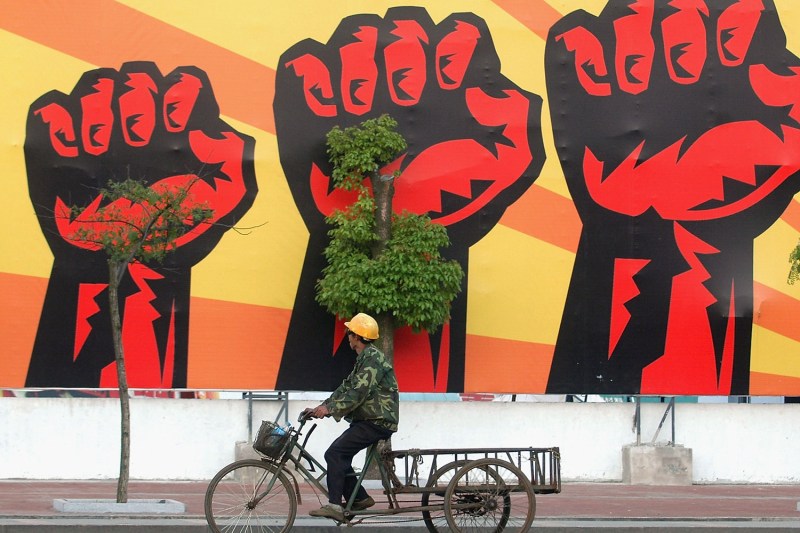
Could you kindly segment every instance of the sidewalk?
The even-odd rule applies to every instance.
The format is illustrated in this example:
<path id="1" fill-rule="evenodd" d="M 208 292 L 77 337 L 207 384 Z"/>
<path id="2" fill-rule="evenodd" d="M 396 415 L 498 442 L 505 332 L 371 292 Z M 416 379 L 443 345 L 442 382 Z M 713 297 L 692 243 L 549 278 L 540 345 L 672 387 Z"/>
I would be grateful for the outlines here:
<path id="1" fill-rule="evenodd" d="M 800 530 L 800 485 L 742 485 L 636 486 L 613 483 L 565 483 L 560 494 L 538 495 L 535 528 L 544 531 L 568 531 L 580 528 L 582 532 L 602 528 L 606 531 L 683 531 L 700 527 L 740 531 L 767 529 L 774 531 Z M 162 531 L 176 533 L 207 531 L 203 517 L 203 504 L 206 482 L 154 482 L 130 481 L 129 499 L 170 499 L 185 503 L 185 513 L 175 516 L 141 516 L 124 518 L 112 516 L 78 516 L 54 510 L 53 500 L 61 498 L 78 499 L 115 498 L 116 481 L 54 481 L 0 480 L 0 533 L 23 531 L 46 532 L 45 525 L 59 525 L 59 531 L 65 531 L 71 524 L 83 523 L 82 531 L 92 530 L 86 524 L 103 521 L 104 527 L 95 531 L 135 531 L 137 522 L 148 523 L 147 531 Z M 296 531 L 326 531 L 333 525 L 324 520 L 308 518 L 308 511 L 319 506 L 319 501 L 308 485 L 303 486 Z M 382 525 L 381 529 L 425 531 L 421 521 L 395 528 Z M 380 503 L 377 488 L 370 491 Z M 403 518 L 420 518 L 413 513 Z"/>

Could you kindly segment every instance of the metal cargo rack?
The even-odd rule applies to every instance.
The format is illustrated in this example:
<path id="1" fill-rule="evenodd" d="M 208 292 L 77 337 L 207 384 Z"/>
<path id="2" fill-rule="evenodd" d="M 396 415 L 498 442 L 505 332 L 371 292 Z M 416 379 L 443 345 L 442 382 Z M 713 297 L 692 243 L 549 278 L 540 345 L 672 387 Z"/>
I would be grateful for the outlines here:
<path id="1" fill-rule="evenodd" d="M 438 469 L 453 462 L 467 462 L 479 459 L 490 458 L 506 461 L 514 465 L 527 475 L 533 486 L 534 492 L 540 494 L 561 493 L 560 452 L 558 447 L 543 448 L 525 447 L 523 448 L 481 448 L 388 450 L 382 452 L 384 463 L 391 468 L 394 473 L 392 481 L 394 493 L 415 493 L 426 492 L 427 481 L 432 478 Z M 440 488 L 428 488 L 432 491 L 440 491 Z"/>

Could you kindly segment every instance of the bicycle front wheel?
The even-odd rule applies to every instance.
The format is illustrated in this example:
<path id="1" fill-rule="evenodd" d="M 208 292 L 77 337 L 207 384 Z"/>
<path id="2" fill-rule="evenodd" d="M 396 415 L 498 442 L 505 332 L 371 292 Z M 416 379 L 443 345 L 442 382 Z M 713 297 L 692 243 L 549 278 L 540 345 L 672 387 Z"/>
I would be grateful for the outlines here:
<path id="1" fill-rule="evenodd" d="M 273 533 L 288 532 L 292 527 L 297 511 L 297 499 L 291 483 L 283 472 L 275 465 L 264 461 L 252 459 L 238 461 L 228 465 L 218 472 L 210 482 L 205 495 L 205 513 L 208 524 L 214 533 L 239 533 L 250 532 Z"/>

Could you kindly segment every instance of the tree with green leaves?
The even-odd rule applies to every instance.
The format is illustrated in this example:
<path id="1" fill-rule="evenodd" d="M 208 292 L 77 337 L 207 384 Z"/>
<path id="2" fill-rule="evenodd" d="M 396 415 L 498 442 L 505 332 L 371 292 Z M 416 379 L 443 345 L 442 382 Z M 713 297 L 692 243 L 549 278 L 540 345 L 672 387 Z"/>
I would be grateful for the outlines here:
<path id="1" fill-rule="evenodd" d="M 141 181 L 129 178 L 123 181 L 111 181 L 100 191 L 103 203 L 95 202 L 88 206 L 72 207 L 68 213 L 56 214 L 62 224 L 68 224 L 72 231 L 67 238 L 81 246 L 103 251 L 108 257 L 110 315 L 121 412 L 121 442 L 120 465 L 116 499 L 117 503 L 126 503 L 130 468 L 130 410 L 128 384 L 126 375 L 119 296 L 119 287 L 131 262 L 161 263 L 177 245 L 179 239 L 192 231 L 196 231 L 213 216 L 213 211 L 205 204 L 194 201 L 190 189 L 199 177 L 179 186 L 148 187 Z"/>
<path id="2" fill-rule="evenodd" d="M 317 301 L 332 313 L 342 318 L 348 318 L 361 311 L 376 317 L 381 333 L 376 344 L 393 361 L 394 329 L 407 325 L 418 331 L 434 331 L 449 319 L 451 303 L 461 289 L 463 270 L 457 261 L 443 259 L 440 250 L 450 245 L 446 228 L 431 221 L 430 217 L 405 211 L 396 215 L 392 208 L 395 181 L 403 178 L 400 172 L 381 174 L 382 169 L 407 148 L 406 140 L 396 130 L 398 123 L 387 114 L 344 129 L 335 126 L 327 135 L 328 156 L 333 167 L 332 178 L 335 187 L 358 193 L 356 201 L 342 210 L 335 211 L 326 220 L 332 227 L 329 232 L 330 242 L 324 252 L 327 264 L 317 285 Z"/>

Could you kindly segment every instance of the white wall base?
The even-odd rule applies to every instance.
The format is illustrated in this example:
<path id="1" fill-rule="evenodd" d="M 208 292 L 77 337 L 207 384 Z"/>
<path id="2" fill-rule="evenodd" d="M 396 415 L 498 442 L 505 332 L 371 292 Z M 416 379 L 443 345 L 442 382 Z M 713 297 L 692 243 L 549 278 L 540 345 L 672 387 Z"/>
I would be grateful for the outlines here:
<path id="1" fill-rule="evenodd" d="M 484 447 L 560 447 L 563 481 L 622 482 L 623 475 L 622 448 L 635 440 L 634 403 L 445 402 L 401 402 L 400 431 L 392 438 L 393 449 Z M 95 398 L 2 398 L 0 405 L 0 479 L 116 479 L 119 466 L 119 400 Z M 692 451 L 692 483 L 767 483 L 800 484 L 800 454 L 796 453 L 800 436 L 800 404 L 677 404 L 675 441 Z M 143 480 L 210 479 L 220 468 L 236 459 L 234 443 L 248 440 L 247 400 L 224 400 L 133 398 L 131 404 L 131 478 Z M 321 461 L 326 448 L 345 428 L 344 424 L 325 418 L 308 441 L 311 452 Z M 664 409 L 664 404 L 642 402 L 641 435 L 646 440 L 656 434 Z M 256 401 L 253 405 L 254 428 L 262 420 L 276 420 L 280 405 L 273 401 Z M 314 399 L 289 401 L 289 417 L 293 421 L 304 408 L 320 403 Z M 742 450 L 758 450 L 756 455 L 742 456 Z"/>

